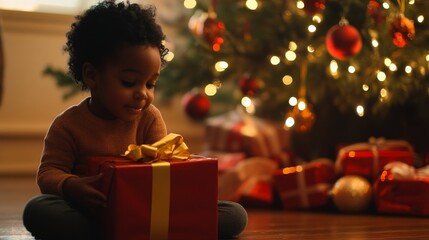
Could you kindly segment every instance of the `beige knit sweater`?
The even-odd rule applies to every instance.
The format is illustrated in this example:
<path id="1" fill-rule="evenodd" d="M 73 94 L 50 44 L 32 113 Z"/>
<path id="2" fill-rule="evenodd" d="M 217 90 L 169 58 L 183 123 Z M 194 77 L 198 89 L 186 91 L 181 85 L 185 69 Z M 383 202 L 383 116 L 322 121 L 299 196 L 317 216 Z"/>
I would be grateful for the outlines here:
<path id="1" fill-rule="evenodd" d="M 89 111 L 88 105 L 89 97 L 77 105 L 71 107 L 56 117 L 49 129 L 45 138 L 43 150 L 37 176 L 37 182 L 42 193 L 62 195 L 62 187 L 65 180 L 70 177 L 75 175 L 82 176 L 86 175 L 86 166 L 85 159 L 90 156 L 118 156 L 124 153 L 129 144 L 150 144 L 155 142 L 167 135 L 167 130 L 160 112 L 155 106 L 151 105 L 144 111 L 140 118 L 132 122 L 125 122 L 117 120 L 105 120 L 97 117 Z"/>

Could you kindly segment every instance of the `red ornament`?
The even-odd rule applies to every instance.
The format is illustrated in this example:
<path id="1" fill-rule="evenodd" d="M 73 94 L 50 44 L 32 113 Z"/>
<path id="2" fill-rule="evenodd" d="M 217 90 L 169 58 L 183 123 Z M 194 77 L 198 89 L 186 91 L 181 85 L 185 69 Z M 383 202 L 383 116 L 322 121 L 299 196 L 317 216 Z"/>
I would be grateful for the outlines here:
<path id="1" fill-rule="evenodd" d="M 208 114 L 210 110 L 211 104 L 209 97 L 203 93 L 199 91 L 190 91 L 183 96 L 182 101 L 182 107 L 183 107 L 186 114 L 191 118 L 197 120 L 201 120 L 205 118 Z"/>
<path id="2" fill-rule="evenodd" d="M 222 34 L 225 28 L 224 22 L 218 20 L 215 14 L 211 14 L 199 11 L 197 11 L 190 19 L 188 25 L 189 29 L 198 37 L 202 38 L 206 42 L 212 47 L 213 51 L 220 51 L 220 48 L 224 41 Z"/>
<path id="3" fill-rule="evenodd" d="M 396 46 L 401 48 L 407 46 L 410 41 L 414 39 L 415 33 L 415 31 L 414 22 L 402 15 L 401 15 L 390 23 L 389 27 L 389 31 L 392 37 L 393 41 L 393 42 Z"/>
<path id="4" fill-rule="evenodd" d="M 325 0 L 304 0 L 304 10 L 307 14 L 312 15 L 313 15 L 325 9 Z"/>
<path id="5" fill-rule="evenodd" d="M 368 4 L 368 13 L 375 23 L 380 24 L 385 22 L 386 17 L 384 9 L 382 8 L 380 3 L 376 0 L 370 0 Z"/>
<path id="6" fill-rule="evenodd" d="M 261 81 L 255 78 L 251 77 L 252 76 L 248 74 L 244 74 L 241 78 L 239 82 L 240 89 L 243 94 L 247 96 L 254 96 L 255 93 L 260 90 L 262 83 L 261 85 Z"/>
<path id="7" fill-rule="evenodd" d="M 216 18 L 212 17 L 209 17 L 204 21 L 203 26 L 203 30 L 202 35 L 205 41 L 211 45 L 213 50 L 216 52 L 220 50 L 220 47 L 222 43 L 223 45 L 224 40 L 222 36 L 222 32 L 224 31 L 224 23 Z"/>
<path id="8" fill-rule="evenodd" d="M 355 55 L 359 53 L 362 47 L 362 41 L 361 36 L 358 30 L 354 27 L 348 24 L 347 20 L 342 20 L 339 24 L 334 26 L 327 32 L 326 41 L 326 46 L 327 50 L 331 56 L 340 60 L 344 60 Z"/>

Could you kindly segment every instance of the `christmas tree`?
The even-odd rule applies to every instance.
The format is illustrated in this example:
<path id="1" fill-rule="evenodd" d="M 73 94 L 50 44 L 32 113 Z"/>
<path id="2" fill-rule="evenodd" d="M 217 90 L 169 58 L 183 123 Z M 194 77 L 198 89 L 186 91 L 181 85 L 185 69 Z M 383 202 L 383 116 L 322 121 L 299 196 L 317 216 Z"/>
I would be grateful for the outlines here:
<path id="1" fill-rule="evenodd" d="M 194 95 L 199 97 L 188 113 L 192 118 L 204 118 L 210 102 L 212 116 L 241 106 L 251 115 L 284 123 L 286 129 L 293 131 L 293 150 L 307 160 L 319 157 L 334 157 L 338 146 L 359 141 L 367 141 L 369 137 L 404 139 L 411 142 L 419 154 L 428 152 L 429 115 L 427 108 L 429 104 L 429 45 L 428 1 L 408 0 L 389 1 L 385 0 L 274 0 L 204 1 L 184 0 L 181 18 L 170 21 L 164 20 L 162 24 L 169 25 L 176 29 L 178 38 L 170 40 L 174 56 L 162 73 L 157 90 L 165 101 L 178 94 Z"/>
<path id="2" fill-rule="evenodd" d="M 162 72 L 157 88 L 158 95 L 166 102 L 177 95 L 184 95 L 184 107 L 189 117 L 199 120 L 241 107 L 250 114 L 284 124 L 285 128 L 293 132 L 293 151 L 307 160 L 322 157 L 334 158 L 337 148 L 344 144 L 366 141 L 371 137 L 383 137 L 389 139 L 403 139 L 409 141 L 421 157 L 429 152 L 427 141 L 429 135 L 429 81 L 428 77 L 429 65 L 429 2 L 421 0 L 281 0 L 240 0 L 231 2 L 227 0 L 184 0 L 173 17 L 164 17 L 172 14 L 161 14 L 161 25 L 177 30 L 175 36 L 167 36 L 170 50 L 170 62 Z M 70 97 L 78 92 L 79 87 L 64 71 L 47 67 L 44 73 L 53 76 L 59 86 L 69 88 L 64 97 Z"/>

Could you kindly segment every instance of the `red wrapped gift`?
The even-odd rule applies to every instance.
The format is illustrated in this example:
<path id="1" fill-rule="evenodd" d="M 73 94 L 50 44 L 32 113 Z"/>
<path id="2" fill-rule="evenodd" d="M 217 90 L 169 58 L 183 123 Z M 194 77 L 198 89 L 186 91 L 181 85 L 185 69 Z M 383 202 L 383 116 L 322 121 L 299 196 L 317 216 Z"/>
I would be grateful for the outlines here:
<path id="1" fill-rule="evenodd" d="M 289 155 L 287 151 L 290 147 L 290 132 L 283 129 L 282 125 L 266 121 L 246 114 L 238 111 L 233 111 L 226 114 L 207 119 L 206 124 L 206 140 L 204 148 L 208 150 L 231 152 L 245 152 L 247 156 L 254 156 L 269 157 L 277 160 L 286 166 L 290 165 Z"/>
<path id="2" fill-rule="evenodd" d="M 385 169 L 374 184 L 374 188 L 377 211 L 381 213 L 389 213 L 410 215 L 429 216 L 429 167 L 427 167 L 417 170 L 410 166 L 401 162 L 393 162 L 385 166 Z"/>
<path id="3" fill-rule="evenodd" d="M 182 161 L 146 163 L 128 162 L 125 158 L 111 157 L 94 157 L 89 159 L 89 172 L 93 174 L 99 172 L 103 173 L 102 185 L 101 189 L 108 199 L 108 206 L 102 215 L 102 230 L 104 234 L 104 239 L 124 239 L 128 240 L 161 239 L 217 239 L 217 159 L 199 158 Z"/>
<path id="4" fill-rule="evenodd" d="M 370 179 L 376 179 L 383 170 L 383 167 L 390 162 L 398 161 L 403 162 L 409 165 L 413 165 L 414 152 L 412 147 L 408 142 L 399 140 L 392 140 L 376 139 L 378 140 L 370 139 L 369 143 L 360 143 L 349 145 L 339 150 L 335 164 L 337 174 L 342 175 L 358 175 Z"/>
<path id="5" fill-rule="evenodd" d="M 280 169 L 274 174 L 274 185 L 278 191 L 284 208 L 287 209 L 305 209 L 324 206 L 329 202 L 329 192 L 335 179 L 335 173 L 334 166 L 331 160 L 327 159 L 318 159 L 306 164 Z"/>

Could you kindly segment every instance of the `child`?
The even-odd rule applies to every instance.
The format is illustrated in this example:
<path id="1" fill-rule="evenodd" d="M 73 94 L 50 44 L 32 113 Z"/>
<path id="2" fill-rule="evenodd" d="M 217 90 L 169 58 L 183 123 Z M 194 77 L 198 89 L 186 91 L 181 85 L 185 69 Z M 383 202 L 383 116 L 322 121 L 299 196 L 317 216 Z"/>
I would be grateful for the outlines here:
<path id="1" fill-rule="evenodd" d="M 87 10 L 83 15 L 77 17 L 68 34 L 65 49 L 70 55 L 68 64 L 71 75 L 85 89 L 89 89 L 91 96 L 57 116 L 46 135 L 37 178 L 42 195 L 35 197 L 28 202 L 23 212 L 23 221 L 26 228 L 38 239 L 99 239 L 96 213 L 106 205 L 106 197 L 95 188 L 101 176 L 85 176 L 85 160 L 87 156 L 105 155 L 121 155 L 129 144 L 152 144 L 167 134 L 166 126 L 158 109 L 152 105 L 154 97 L 154 89 L 159 76 L 161 67 L 165 63 L 164 57 L 168 51 L 163 45 L 164 35 L 161 28 L 155 21 L 155 11 L 153 7 L 143 7 L 127 2 L 115 3 L 115 0 L 105 0 Z M 241 233 L 247 223 L 247 213 L 241 205 L 231 202 L 219 201 L 219 238 L 231 238 Z"/>

